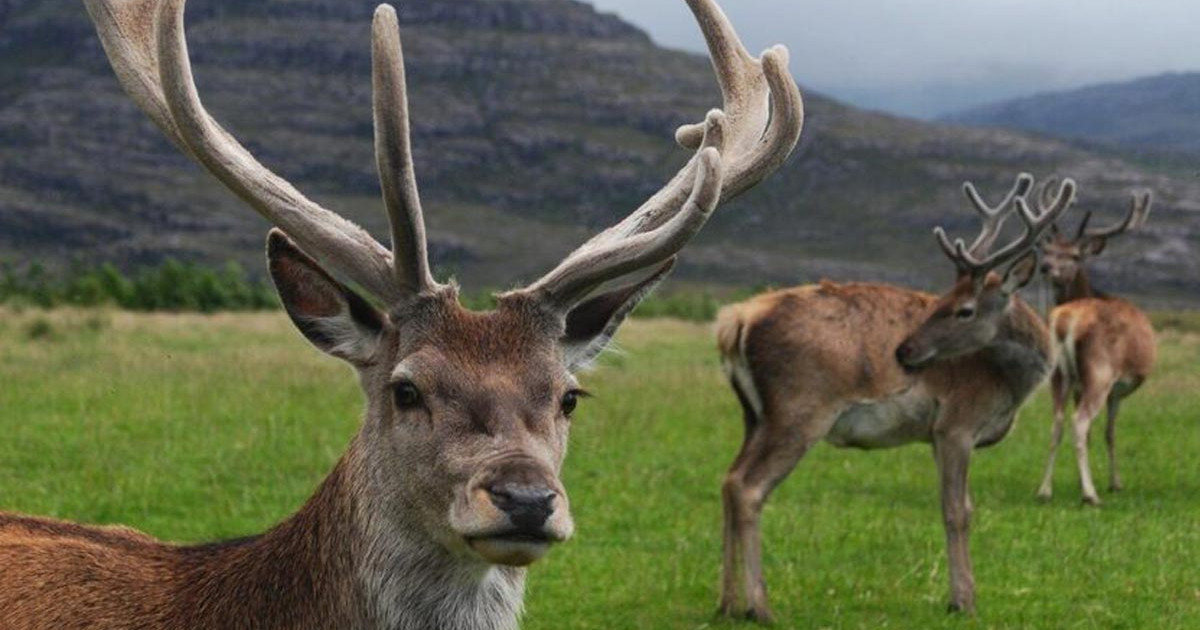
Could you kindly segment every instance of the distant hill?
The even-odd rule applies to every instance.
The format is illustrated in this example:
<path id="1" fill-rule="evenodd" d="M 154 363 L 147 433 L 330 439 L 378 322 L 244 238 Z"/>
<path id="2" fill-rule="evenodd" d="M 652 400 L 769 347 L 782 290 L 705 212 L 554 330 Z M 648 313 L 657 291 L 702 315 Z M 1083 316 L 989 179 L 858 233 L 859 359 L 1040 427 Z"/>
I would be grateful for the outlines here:
<path id="1" fill-rule="evenodd" d="M 640 30 L 573 0 L 424 0 L 399 4 L 410 81 L 416 157 L 435 265 L 470 287 L 502 287 L 540 274 L 590 234 L 630 212 L 687 158 L 670 140 L 676 124 L 699 120 L 718 100 L 709 62 L 703 57 L 658 48 Z M 951 271 L 929 233 L 938 222 L 959 233 L 975 229 L 975 217 L 960 200 L 961 181 L 975 179 L 986 191 L 1005 191 L 1018 170 L 1066 173 L 1081 180 L 1083 204 L 1119 212 L 1131 187 L 1150 186 L 1159 193 L 1148 230 L 1115 244 L 1097 270 L 1101 286 L 1163 297 L 1200 297 L 1200 182 L 1191 174 L 1149 169 L 1115 155 L 1008 131 L 923 123 L 849 108 L 807 91 L 807 125 L 799 151 L 772 181 L 722 210 L 685 254 L 675 282 L 698 284 L 787 284 L 827 277 L 944 286 Z M 170 258 L 214 262 L 236 259 L 259 271 L 266 225 L 172 147 L 119 90 L 80 3 L 0 0 L 0 259 L 57 264 L 108 260 L 129 268 Z M 191 0 L 188 10 L 189 37 L 200 92 L 210 110 L 265 162 L 314 198 L 386 238 L 371 143 L 369 32 L 374 0 Z"/>
<path id="2" fill-rule="evenodd" d="M 1200 155 L 1200 73 L 1171 73 L 1126 82 L 1097 85 L 1070 91 L 1040 94 L 969 109 L 943 117 L 943 121 L 1026 131 L 1099 144 L 1107 144 L 1148 152 L 1168 152 Z"/>

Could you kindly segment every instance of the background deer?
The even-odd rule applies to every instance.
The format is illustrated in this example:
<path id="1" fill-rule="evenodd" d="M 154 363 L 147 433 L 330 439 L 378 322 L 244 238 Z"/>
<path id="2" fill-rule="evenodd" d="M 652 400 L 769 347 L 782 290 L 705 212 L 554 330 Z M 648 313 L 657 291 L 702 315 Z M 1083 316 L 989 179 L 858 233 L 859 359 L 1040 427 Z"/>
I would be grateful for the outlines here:
<path id="1" fill-rule="evenodd" d="M 1074 197 L 1074 182 L 1064 181 L 1054 204 L 1035 215 L 1024 201 L 1033 179 L 1023 174 L 1001 204 L 989 208 L 969 183 L 963 189 L 983 217 L 984 228 L 969 249 L 961 240 L 951 244 L 941 229 L 936 230 L 939 243 L 958 269 L 954 287 L 941 297 L 887 285 L 823 283 L 767 293 L 721 310 L 716 333 L 724 367 L 744 410 L 745 440 L 723 483 L 724 545 L 721 612 L 763 621 L 770 618 L 761 560 L 760 514 L 767 497 L 818 440 L 825 439 L 836 446 L 874 449 L 916 442 L 932 443 L 938 467 L 950 565 L 950 607 L 955 610 L 973 610 L 974 586 L 968 551 L 969 504 L 966 475 L 973 447 L 998 443 L 1009 432 L 1018 408 L 1049 372 L 1052 358 L 1050 337 L 1038 315 L 1015 294 L 1037 272 L 1035 242 Z M 1017 208 L 1026 228 L 1023 236 L 995 253 L 988 254 L 1011 207 Z"/>
<path id="2" fill-rule="evenodd" d="M 365 421 L 348 450 L 308 503 L 283 523 L 259 536 L 211 545 L 172 546 L 125 528 L 99 528 L 29 517 L 0 514 L 0 624 L 7 630 L 242 628 L 514 629 L 521 608 L 525 567 L 572 534 L 573 524 L 559 473 L 565 454 L 570 416 L 580 392 L 572 373 L 597 355 L 632 308 L 670 271 L 675 256 L 702 226 L 718 203 L 754 186 L 782 163 L 799 139 L 803 103 L 787 68 L 786 50 L 776 47 L 757 59 L 747 54 L 724 15 L 712 0 L 688 0 L 706 38 L 724 98 L 724 109 L 678 131 L 677 140 L 697 152 L 673 180 L 624 221 L 586 242 L 549 273 L 529 286 L 500 295 L 494 310 L 477 314 L 460 307 L 455 286 L 436 283 L 430 272 L 410 145 L 405 78 L 395 11 L 382 5 L 375 14 L 373 36 L 375 140 L 383 197 L 391 223 L 391 252 L 362 230 L 309 200 L 260 164 L 207 114 L 196 93 L 184 38 L 183 0 L 87 0 L 87 5 L 118 78 L 129 94 L 174 143 L 277 227 L 267 240 L 270 272 L 289 317 L 310 342 L 355 367 L 366 398 Z M 347 288 L 346 280 L 364 289 L 365 298 Z"/>
<path id="3" fill-rule="evenodd" d="M 1061 442 L 1068 398 L 1073 396 L 1076 406 L 1073 422 L 1073 435 L 1083 501 L 1094 506 L 1100 503 L 1091 475 L 1088 457 L 1088 440 L 1091 424 L 1103 405 L 1107 404 L 1106 440 L 1109 464 L 1109 487 L 1113 492 L 1121 489 L 1115 450 L 1115 425 L 1122 399 L 1138 389 L 1150 373 L 1156 357 L 1155 331 L 1146 315 L 1129 301 L 1097 291 L 1092 286 L 1084 266 L 1087 259 L 1103 252 L 1109 239 L 1143 226 L 1150 212 L 1151 192 L 1143 191 L 1133 194 L 1130 209 L 1123 220 L 1104 228 L 1088 228 L 1092 214 L 1086 213 L 1074 237 L 1069 237 L 1056 227 L 1043 246 L 1042 270 L 1054 287 L 1056 305 L 1048 317 L 1057 349 L 1058 361 L 1051 380 L 1054 414 L 1050 452 L 1038 493 L 1041 499 L 1051 499 L 1056 452 Z"/>

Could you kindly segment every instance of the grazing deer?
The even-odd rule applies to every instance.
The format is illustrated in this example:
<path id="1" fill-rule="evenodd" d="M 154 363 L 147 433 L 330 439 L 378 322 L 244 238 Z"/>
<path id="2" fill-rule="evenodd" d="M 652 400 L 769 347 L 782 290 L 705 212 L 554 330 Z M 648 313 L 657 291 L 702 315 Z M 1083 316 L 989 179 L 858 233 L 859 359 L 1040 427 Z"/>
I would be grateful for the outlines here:
<path id="1" fill-rule="evenodd" d="M 0 514 L 0 625 L 7 630 L 55 629 L 515 629 L 522 603 L 525 567 L 572 534 L 573 524 L 559 474 L 567 444 L 568 420 L 581 393 L 572 373 L 597 355 L 632 308 L 670 271 L 675 257 L 720 203 L 756 185 L 783 162 L 799 139 L 803 116 L 799 92 L 787 69 L 787 51 L 779 46 L 754 59 L 745 51 L 728 20 L 712 0 L 688 0 L 708 43 L 725 103 L 701 124 L 681 127 L 676 139 L 697 153 L 672 180 L 629 217 L 587 242 L 534 284 L 498 296 L 495 310 L 475 314 L 460 307 L 455 286 L 436 283 L 431 276 L 411 153 L 405 81 L 396 13 L 384 4 L 375 13 L 373 32 L 374 117 L 378 167 L 392 234 L 391 252 L 355 225 L 312 202 L 258 162 L 207 114 L 196 93 L 184 37 L 183 0 L 86 0 L 103 45 L 124 88 L 176 145 L 275 225 L 266 247 L 271 275 L 291 321 L 314 346 L 354 366 L 367 400 L 364 424 L 348 450 L 308 503 L 280 525 L 259 536 L 210 545 L 174 546 L 124 528 L 90 527 L 30 517 Z M 370 299 L 349 290 L 343 280 L 353 281 Z"/>
<path id="2" fill-rule="evenodd" d="M 973 610 L 974 586 L 968 551 L 969 502 L 966 478 L 972 449 L 997 443 L 1010 431 L 1018 408 L 1049 372 L 1052 358 L 1050 336 L 1037 314 L 1015 294 L 1037 271 L 1037 240 L 1075 195 L 1073 181 L 1064 182 L 1053 205 L 1035 214 L 1024 201 L 1033 179 L 1023 173 L 1001 204 L 989 208 L 970 184 L 964 186 L 966 195 L 983 216 L 984 228 L 971 246 L 950 242 L 939 227 L 937 240 L 958 271 L 954 287 L 941 297 L 888 285 L 823 283 L 767 293 L 721 310 L 716 331 L 724 368 L 744 410 L 745 440 L 723 483 L 724 541 L 721 613 L 770 620 L 761 560 L 760 515 L 768 496 L 818 440 L 825 439 L 837 447 L 884 448 L 915 442 L 932 443 L 938 469 L 949 556 L 951 610 Z M 989 254 L 1012 206 L 1025 224 L 1024 236 Z"/>
<path id="3" fill-rule="evenodd" d="M 1115 425 L 1121 401 L 1140 387 L 1149 374 L 1156 358 L 1155 334 L 1147 316 L 1129 301 L 1093 289 L 1084 267 L 1085 260 L 1102 253 L 1109 239 L 1143 226 L 1151 208 L 1151 192 L 1143 191 L 1133 195 L 1130 210 L 1123 220 L 1105 228 L 1088 228 L 1092 213 L 1086 213 L 1073 239 L 1056 228 L 1042 247 L 1043 255 L 1042 271 L 1052 282 L 1057 306 L 1050 312 L 1049 321 L 1059 358 L 1050 383 L 1054 410 L 1050 452 L 1038 493 L 1038 497 L 1047 501 L 1052 496 L 1055 459 L 1061 441 L 1068 398 L 1073 395 L 1076 407 L 1073 422 L 1073 435 L 1083 501 L 1091 506 L 1101 503 L 1092 480 L 1088 458 L 1088 440 L 1091 424 L 1103 405 L 1107 405 L 1106 440 L 1109 464 L 1109 488 L 1114 492 L 1122 488 L 1117 466 L 1115 448 Z"/>

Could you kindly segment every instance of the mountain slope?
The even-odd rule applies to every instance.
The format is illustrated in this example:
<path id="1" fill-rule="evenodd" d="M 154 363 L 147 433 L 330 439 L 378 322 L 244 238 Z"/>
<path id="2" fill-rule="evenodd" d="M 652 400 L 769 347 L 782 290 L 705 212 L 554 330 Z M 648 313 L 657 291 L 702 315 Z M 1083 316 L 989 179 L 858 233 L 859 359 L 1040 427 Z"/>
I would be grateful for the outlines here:
<path id="1" fill-rule="evenodd" d="M 676 124 L 695 121 L 719 101 L 707 59 L 657 48 L 641 31 L 572 0 L 430 0 L 399 5 L 410 83 L 416 157 L 435 266 L 460 278 L 469 288 L 500 287 L 541 274 L 589 234 L 620 219 L 656 190 L 688 155 L 670 141 Z M 928 124 L 854 110 L 807 91 L 807 124 L 799 151 L 769 183 L 722 209 L 685 255 L 677 279 L 693 283 L 784 284 L 831 276 L 941 286 L 951 271 L 928 232 L 939 221 L 957 233 L 975 229 L 975 216 L 960 202 L 959 185 L 967 178 L 998 194 L 1019 170 L 1066 173 L 1082 180 L 1084 204 L 1117 212 L 1132 186 L 1152 186 L 1160 195 L 1149 229 L 1116 245 L 1097 270 L 1104 286 L 1163 296 L 1200 295 L 1200 182 L 1061 143 L 1008 132 Z M 14 0 L 0 2 L 0 258 L 52 262 L 114 260 L 128 267 L 173 257 L 211 262 L 235 258 L 258 271 L 266 225 L 172 147 L 119 90 L 80 5 Z M 193 0 L 188 9 L 188 32 L 199 90 L 210 110 L 265 163 L 319 201 L 386 239 L 371 142 L 369 31 L 374 2 L 335 0 Z"/>
<path id="2" fill-rule="evenodd" d="M 1114 145 L 1141 151 L 1183 153 L 1200 156 L 1200 73 L 1171 73 L 1124 82 L 1098 85 L 1070 91 L 1036 95 L 970 109 L 943 117 L 944 121 L 1034 132 L 1051 136 Z"/>

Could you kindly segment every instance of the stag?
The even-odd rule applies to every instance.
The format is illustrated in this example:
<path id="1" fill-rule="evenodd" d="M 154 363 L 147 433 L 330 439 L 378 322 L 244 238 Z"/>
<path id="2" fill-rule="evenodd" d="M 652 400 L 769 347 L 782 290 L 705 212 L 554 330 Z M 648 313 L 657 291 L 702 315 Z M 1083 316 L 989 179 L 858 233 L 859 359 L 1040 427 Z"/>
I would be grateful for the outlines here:
<path id="1" fill-rule="evenodd" d="M 751 58 L 714 0 L 687 0 L 706 38 L 725 106 L 677 132 L 677 141 L 696 153 L 671 181 L 623 221 L 592 238 L 533 284 L 497 296 L 494 310 L 473 313 L 460 306 L 455 286 L 436 282 L 431 275 L 410 143 L 407 98 L 397 16 L 386 4 L 375 12 L 372 36 L 376 157 L 393 242 L 390 251 L 361 229 L 310 200 L 263 166 L 210 116 L 197 96 L 184 37 L 184 0 L 86 0 L 86 4 L 117 76 L 127 92 L 172 141 L 275 226 L 266 245 L 270 272 L 290 319 L 311 344 L 355 368 L 366 400 L 365 419 L 347 451 L 307 503 L 283 523 L 258 536 L 216 544 L 177 547 L 125 528 L 91 527 L 27 516 L 0 515 L 0 618 L 5 629 L 111 629 L 169 630 L 196 628 L 512 629 L 522 605 L 525 568 L 574 531 L 567 495 L 559 479 L 572 412 L 581 393 L 573 373 L 599 353 L 632 308 L 669 272 L 677 255 L 718 205 L 759 183 L 783 162 L 797 142 L 803 122 L 802 103 L 781 46 Z"/>
<path id="2" fill-rule="evenodd" d="M 1052 359 L 1050 336 L 1036 313 L 1015 294 L 1037 271 L 1036 241 L 1074 197 L 1074 182 L 1064 182 L 1053 205 L 1036 213 L 1024 201 L 1033 179 L 1023 173 L 999 206 L 988 206 L 969 182 L 964 193 L 982 216 L 983 228 L 970 247 L 961 240 L 951 243 L 941 228 L 936 229 L 937 241 L 958 270 L 955 285 L 941 297 L 889 285 L 823 283 L 772 292 L 721 309 L 716 332 L 723 366 L 744 411 L 745 439 L 723 482 L 724 529 L 721 613 L 765 622 L 771 617 L 762 570 L 760 516 L 769 495 L 816 442 L 823 438 L 835 446 L 874 449 L 919 442 L 932 444 L 939 474 L 950 567 L 950 609 L 970 611 L 974 609 L 974 583 L 968 551 L 968 529 L 971 509 L 966 480 L 972 449 L 997 443 L 1009 432 L 1018 409 L 1049 372 Z M 990 251 L 1013 209 L 1024 223 L 1024 234 L 995 253 Z"/>
<path id="3" fill-rule="evenodd" d="M 1152 207 L 1149 190 L 1133 193 L 1130 209 L 1123 220 L 1103 228 L 1089 228 L 1092 212 L 1086 213 L 1073 237 L 1067 236 L 1056 226 L 1042 246 L 1043 254 L 1042 272 L 1053 283 L 1056 305 L 1048 317 L 1057 350 L 1058 361 L 1051 379 L 1051 389 L 1054 408 L 1050 452 L 1038 493 L 1039 499 L 1048 500 L 1052 497 L 1055 457 L 1063 435 L 1063 425 L 1069 398 L 1074 397 L 1073 437 L 1083 501 L 1091 506 L 1101 504 L 1092 479 L 1088 457 L 1088 441 L 1091 425 L 1103 405 L 1107 405 L 1106 440 L 1109 465 L 1109 489 L 1116 492 L 1122 488 L 1116 460 L 1115 437 L 1116 420 L 1122 400 L 1140 387 L 1150 373 L 1156 358 L 1155 334 L 1147 316 L 1129 301 L 1094 290 L 1084 267 L 1086 260 L 1103 252 L 1109 239 L 1142 228 Z"/>

